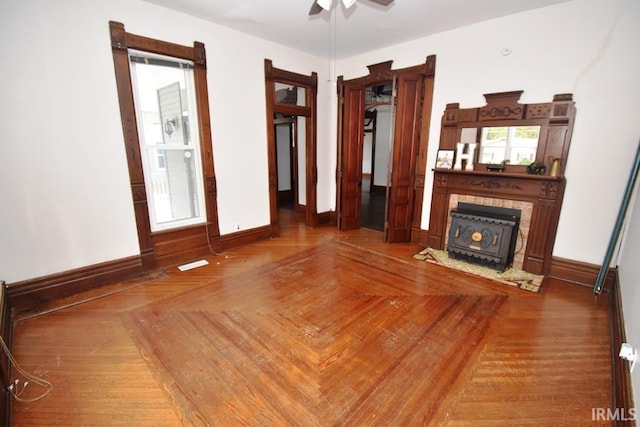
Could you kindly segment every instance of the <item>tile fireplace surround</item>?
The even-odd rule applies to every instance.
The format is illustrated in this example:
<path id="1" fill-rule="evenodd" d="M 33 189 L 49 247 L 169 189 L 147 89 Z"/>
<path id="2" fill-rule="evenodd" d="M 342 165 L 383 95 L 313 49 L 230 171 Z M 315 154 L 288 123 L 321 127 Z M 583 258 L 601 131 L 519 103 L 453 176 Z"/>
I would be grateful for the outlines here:
<path id="1" fill-rule="evenodd" d="M 535 274 L 548 275 L 551 265 L 551 260 L 565 184 L 564 177 L 517 174 L 506 174 L 498 172 L 447 170 L 435 170 L 431 216 L 429 228 L 428 245 L 436 249 L 445 249 L 448 229 L 450 222 L 449 211 L 455 208 L 458 202 L 464 202 L 517 209 L 522 210 L 521 227 L 522 236 L 518 240 L 516 257 L 514 259 L 514 266 Z"/>

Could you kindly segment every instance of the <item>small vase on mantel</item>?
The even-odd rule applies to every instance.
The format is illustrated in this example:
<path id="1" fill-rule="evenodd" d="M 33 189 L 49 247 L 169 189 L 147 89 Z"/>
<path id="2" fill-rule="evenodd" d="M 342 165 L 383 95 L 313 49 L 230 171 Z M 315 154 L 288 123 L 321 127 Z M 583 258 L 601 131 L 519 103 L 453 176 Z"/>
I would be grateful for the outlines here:
<path id="1" fill-rule="evenodd" d="M 555 177 L 559 176 L 560 170 L 560 158 L 556 158 L 550 157 L 549 159 L 550 163 L 550 167 L 549 176 Z"/>

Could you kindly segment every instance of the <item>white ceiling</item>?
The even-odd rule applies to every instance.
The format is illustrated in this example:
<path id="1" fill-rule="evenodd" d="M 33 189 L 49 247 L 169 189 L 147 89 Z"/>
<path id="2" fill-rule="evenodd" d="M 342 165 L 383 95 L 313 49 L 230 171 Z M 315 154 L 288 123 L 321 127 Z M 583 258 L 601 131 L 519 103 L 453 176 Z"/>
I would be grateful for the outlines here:
<path id="1" fill-rule="evenodd" d="M 334 0 L 334 8 L 314 16 L 307 15 L 314 0 L 144 0 L 149 2 L 204 19 L 246 33 L 322 57 L 343 58 L 432 34 L 512 14 L 565 2 L 570 0 L 397 0 L 388 7 L 381 6 L 366 0 L 359 0 L 349 9 L 344 8 L 340 0 Z"/>

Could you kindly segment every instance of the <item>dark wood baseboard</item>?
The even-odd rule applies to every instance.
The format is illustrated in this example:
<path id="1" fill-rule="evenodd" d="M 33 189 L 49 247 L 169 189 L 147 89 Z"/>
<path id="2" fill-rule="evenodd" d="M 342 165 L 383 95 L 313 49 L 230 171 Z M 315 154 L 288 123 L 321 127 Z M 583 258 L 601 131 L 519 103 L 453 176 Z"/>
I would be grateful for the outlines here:
<path id="1" fill-rule="evenodd" d="M 622 343 L 626 342 L 626 336 L 621 296 L 620 291 L 619 278 L 616 270 L 613 275 L 614 277 L 613 284 L 605 290 L 609 298 L 610 310 L 611 337 L 612 377 L 612 405 L 611 412 L 616 411 L 617 419 L 613 420 L 613 427 L 631 427 L 636 426 L 635 416 L 631 409 L 635 411 L 634 406 L 632 382 L 628 362 L 618 356 Z"/>
<path id="2" fill-rule="evenodd" d="M 325 211 L 327 212 L 322 212 L 317 214 L 316 217 L 318 227 L 319 226 L 331 224 L 334 224 L 333 219 L 335 216 L 333 212 L 334 211 Z"/>
<path id="3" fill-rule="evenodd" d="M 293 190 L 283 190 L 277 192 L 277 199 L 279 202 L 282 201 L 286 201 L 293 200 L 294 198 L 294 194 Z"/>
<path id="4" fill-rule="evenodd" d="M 13 314 L 31 310 L 31 309 L 47 302 L 121 280 L 146 272 L 141 256 L 134 256 L 113 261 L 101 263 L 52 275 L 14 283 L 8 285 L 7 293 Z"/>
<path id="5" fill-rule="evenodd" d="M 414 226 L 413 228 L 412 226 L 411 241 L 413 243 L 420 244 L 421 246 L 426 247 L 428 246 L 428 238 L 429 234 L 428 230 L 425 230 Z"/>
<path id="6" fill-rule="evenodd" d="M 271 238 L 272 230 L 270 225 L 237 232 L 221 236 L 222 246 L 223 250 L 227 250 L 264 240 Z"/>
<path id="7" fill-rule="evenodd" d="M 33 279 L 8 284 L 6 295 L 11 308 L 11 316 L 13 317 L 34 311 L 39 307 L 60 299 L 106 285 L 134 277 L 138 275 L 152 271 L 145 262 L 145 254 L 93 265 Z M 156 245 L 157 267 L 166 267 L 201 256 L 211 254 L 205 235 L 201 234 L 195 235 L 186 235 L 165 244 L 165 248 L 162 244 Z M 229 249 L 267 239 L 271 237 L 271 226 L 262 227 L 222 236 L 219 241 L 214 242 L 214 250 Z"/>
<path id="8" fill-rule="evenodd" d="M 549 277 L 555 278 L 582 285 L 592 287 L 594 286 L 600 270 L 600 266 L 596 265 L 567 259 L 556 257 L 552 257 L 550 272 Z M 605 288 L 609 289 L 614 286 L 616 274 L 615 269 L 609 269 L 605 279 Z"/>
<path id="9" fill-rule="evenodd" d="M 197 236 L 189 236 L 182 238 L 156 244 L 155 247 L 157 263 L 157 268 L 162 268 L 180 264 L 190 262 L 196 258 L 209 255 L 214 249 L 210 249 L 205 234 Z"/>
<path id="10" fill-rule="evenodd" d="M 330 219 L 330 223 L 332 224 L 336 224 L 336 226 L 338 222 L 337 219 L 337 215 L 336 211 L 330 211 L 329 213 Z"/>
<path id="11" fill-rule="evenodd" d="M 8 315 L 13 317 L 34 311 L 39 307 L 60 299 L 152 271 L 144 262 L 145 256 L 139 255 L 89 266 L 33 279 L 12 283 L 7 286 L 6 299 L 10 305 L 12 311 Z M 158 266 L 165 267 L 211 253 L 205 236 L 185 235 L 183 239 L 174 240 L 167 244 L 166 249 L 159 244 L 157 248 Z M 220 241 L 215 242 L 215 249 L 229 249 L 267 239 L 271 237 L 271 226 L 262 227 L 222 236 Z"/>
<path id="12" fill-rule="evenodd" d="M 10 426 L 10 421 L 11 396 L 5 386 L 11 382 L 10 373 L 11 375 L 11 363 L 9 358 L 3 350 L 0 354 L 0 378 L 2 385 L 0 395 L 0 422 L 4 426 Z M 7 296 L 6 282 L 0 281 L 0 334 L 8 349 L 11 351 L 12 343 L 11 309 L 9 300 Z"/>
<path id="13" fill-rule="evenodd" d="M 167 232 L 159 232 L 151 234 L 151 239 L 153 243 L 153 250 L 155 258 L 155 266 L 146 269 L 161 268 L 189 262 L 198 257 L 206 256 L 213 251 L 218 252 L 222 250 L 219 237 L 208 235 L 210 231 L 206 224 L 171 230 Z"/>

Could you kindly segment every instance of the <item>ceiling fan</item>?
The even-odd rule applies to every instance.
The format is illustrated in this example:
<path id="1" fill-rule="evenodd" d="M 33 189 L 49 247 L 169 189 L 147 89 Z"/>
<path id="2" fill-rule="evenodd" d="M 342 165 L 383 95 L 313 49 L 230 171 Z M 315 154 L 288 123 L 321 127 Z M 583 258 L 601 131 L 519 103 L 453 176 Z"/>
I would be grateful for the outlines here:
<path id="1" fill-rule="evenodd" d="M 314 0 L 311 8 L 309 12 L 309 16 L 319 14 L 323 10 L 330 10 L 334 0 Z M 385 6 L 387 6 L 395 0 L 369 0 L 371 2 Z M 354 4 L 356 0 L 341 0 L 345 8 L 350 8 Z"/>

